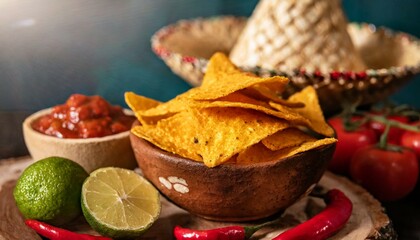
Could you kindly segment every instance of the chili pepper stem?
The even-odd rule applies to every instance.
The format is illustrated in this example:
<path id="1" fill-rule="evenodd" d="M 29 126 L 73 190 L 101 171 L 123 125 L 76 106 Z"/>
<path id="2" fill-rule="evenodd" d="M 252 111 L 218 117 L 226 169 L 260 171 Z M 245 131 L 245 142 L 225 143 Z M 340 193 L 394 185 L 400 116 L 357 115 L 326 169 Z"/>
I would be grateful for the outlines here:
<path id="1" fill-rule="evenodd" d="M 309 194 L 309 196 L 322 199 L 325 199 L 326 193 L 312 192 Z"/>
<path id="2" fill-rule="evenodd" d="M 278 222 L 279 222 L 279 218 L 277 219 L 263 223 L 258 225 L 252 226 L 246 226 L 244 227 L 245 235 L 245 239 L 250 239 L 254 233 L 263 228 L 264 227 L 272 225 Z"/>

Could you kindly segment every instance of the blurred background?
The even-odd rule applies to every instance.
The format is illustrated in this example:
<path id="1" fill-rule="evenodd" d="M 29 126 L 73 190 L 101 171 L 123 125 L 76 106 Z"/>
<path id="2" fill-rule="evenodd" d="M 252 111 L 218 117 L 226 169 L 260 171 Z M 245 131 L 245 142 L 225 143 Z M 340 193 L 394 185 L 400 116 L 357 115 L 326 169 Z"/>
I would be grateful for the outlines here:
<path id="1" fill-rule="evenodd" d="M 250 16 L 258 0 L 215 0 L 209 1 L 187 0 L 65 0 L 60 1 L 48 0 L 0 0 L 0 124 L 11 121 L 18 122 L 31 112 L 62 103 L 73 93 L 81 93 L 89 95 L 98 94 L 104 97 L 113 104 L 125 105 L 123 95 L 125 91 L 132 91 L 164 102 L 189 89 L 189 85 L 177 76 L 151 51 L 150 36 L 160 28 L 181 19 L 222 15 L 233 15 Z M 420 37 L 420 26 L 418 16 L 420 9 L 420 0 L 343 0 L 343 7 L 350 21 L 366 22 L 404 32 Z M 420 103 L 416 96 L 420 89 L 420 80 L 418 76 L 391 98 L 397 102 L 409 104 L 415 107 L 420 107 Z M 0 148 L 11 147 L 18 145 L 9 140 L 19 138 L 21 131 L 19 124 L 14 131 L 9 130 L 10 134 L 0 140 Z"/>
<path id="2" fill-rule="evenodd" d="M 124 104 L 123 93 L 128 90 L 163 101 L 167 100 L 191 87 L 170 71 L 168 67 L 152 53 L 150 46 L 150 36 L 160 28 L 181 19 L 222 15 L 237 15 L 250 16 L 258 0 L 215 0 L 209 1 L 187 0 L 80 0 L 64 1 L 42 0 L 0 0 L 0 111 L 33 111 L 61 103 L 72 93 L 99 94 L 116 104 Z M 418 16 L 420 9 L 420 0 L 343 0 L 343 5 L 350 21 L 367 22 L 420 36 L 420 26 Z M 420 89 L 420 83 L 414 80 L 392 98 L 399 102 L 412 104 L 420 108 L 416 94 Z"/>

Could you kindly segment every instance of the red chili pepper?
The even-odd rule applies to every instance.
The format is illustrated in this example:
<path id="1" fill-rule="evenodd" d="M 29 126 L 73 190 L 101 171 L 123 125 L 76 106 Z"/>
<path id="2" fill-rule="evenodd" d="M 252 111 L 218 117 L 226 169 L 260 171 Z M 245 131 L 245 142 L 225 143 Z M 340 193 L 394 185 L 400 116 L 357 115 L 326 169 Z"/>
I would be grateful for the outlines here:
<path id="1" fill-rule="evenodd" d="M 85 234 L 81 234 L 73 232 L 60 228 L 35 220 L 25 220 L 25 224 L 36 231 L 39 234 L 43 236 L 52 240 L 113 240 L 110 238 L 100 236 L 96 236 Z"/>
<path id="2" fill-rule="evenodd" d="M 222 228 L 218 228 L 209 230 L 193 230 L 176 226 L 174 230 L 175 239 L 180 240 L 192 239 L 201 240 L 211 240 L 209 239 L 218 240 L 241 240 L 245 239 L 245 231 L 243 227 L 237 226 L 231 226 Z"/>
<path id="3" fill-rule="evenodd" d="M 213 229 L 207 230 L 195 230 L 179 227 L 181 226 L 176 226 L 174 230 L 174 235 L 177 240 L 240 240 L 249 239 L 254 233 L 260 229 L 265 226 L 270 225 L 278 221 L 278 219 L 273 221 L 267 222 L 259 225 L 253 226 L 231 226 Z"/>
<path id="4" fill-rule="evenodd" d="M 273 240 L 304 240 L 302 239 L 320 240 L 325 239 L 333 235 L 343 227 L 351 216 L 353 206 L 351 200 L 342 192 L 336 189 L 332 189 L 326 193 L 324 200 L 327 204 L 327 207 L 317 215 L 305 222 L 300 224 L 295 227 L 284 232 L 274 238 Z"/>

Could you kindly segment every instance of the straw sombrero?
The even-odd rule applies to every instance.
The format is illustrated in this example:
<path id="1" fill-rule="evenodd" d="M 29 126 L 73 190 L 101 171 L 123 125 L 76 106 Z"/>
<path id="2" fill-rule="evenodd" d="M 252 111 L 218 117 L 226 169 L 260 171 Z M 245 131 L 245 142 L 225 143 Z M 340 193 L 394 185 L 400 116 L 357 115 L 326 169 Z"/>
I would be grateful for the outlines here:
<path id="1" fill-rule="evenodd" d="M 261 76 L 278 75 L 286 76 L 291 80 L 286 91 L 286 96 L 294 93 L 309 85 L 313 86 L 317 89 L 321 105 L 326 114 L 334 113 L 341 109 L 342 103 L 358 101 L 362 104 L 371 104 L 387 98 L 405 84 L 412 77 L 420 72 L 420 40 L 406 33 L 395 32 L 389 29 L 366 23 L 348 23 L 346 28 L 356 53 L 355 58 L 360 57 L 362 62 L 366 66 L 364 70 L 360 70 L 356 67 L 349 69 L 329 70 L 312 68 L 292 67 L 286 65 L 271 67 L 251 66 L 244 64 L 238 64 L 241 68 Z M 162 28 L 155 33 L 152 38 L 152 49 L 171 69 L 175 73 L 193 86 L 200 85 L 208 60 L 213 53 L 220 51 L 230 54 L 232 50 L 249 22 L 247 18 L 230 16 L 216 16 L 218 17 L 182 20 Z"/>
<path id="2" fill-rule="evenodd" d="M 255 9 L 242 32 L 239 36 L 230 53 L 230 57 L 236 65 L 247 66 L 258 66 L 268 69 L 292 68 L 313 71 L 317 70 L 321 71 L 344 70 L 361 71 L 366 69 L 365 65 L 353 43 L 347 31 L 348 22 L 343 12 L 340 0 L 261 0 Z"/>

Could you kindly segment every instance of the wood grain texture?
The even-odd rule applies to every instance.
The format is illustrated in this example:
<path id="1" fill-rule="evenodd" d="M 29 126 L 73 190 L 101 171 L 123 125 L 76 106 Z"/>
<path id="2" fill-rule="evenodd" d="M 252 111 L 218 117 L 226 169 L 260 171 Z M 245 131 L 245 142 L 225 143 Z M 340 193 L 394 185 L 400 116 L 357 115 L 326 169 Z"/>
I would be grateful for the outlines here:
<path id="1" fill-rule="evenodd" d="M 0 222 L 0 239 L 24 239 L 33 240 L 41 239 L 34 231 L 29 228 L 24 224 L 23 219 L 16 206 L 13 196 L 12 192 L 15 185 L 15 181 L 11 180 L 2 185 L 0 192 L 0 219 L 2 219 Z"/>
<path id="2" fill-rule="evenodd" d="M 317 189 L 323 191 L 333 188 L 337 188 L 343 191 L 352 201 L 354 205 L 354 209 L 351 217 L 346 226 L 330 239 L 339 240 L 380 239 L 396 239 L 396 235 L 393 228 L 390 220 L 383 210 L 381 204 L 363 189 L 355 185 L 345 178 L 337 176 L 327 172 L 322 178 Z M 16 181 L 23 169 L 32 163 L 32 159 L 28 158 L 12 159 L 0 162 L 0 240 L 41 239 L 32 230 L 25 226 L 23 219 L 17 208 L 12 194 Z M 162 198 L 162 211 L 160 217 L 150 229 L 140 239 L 166 240 L 173 239 L 172 233 L 173 229 L 176 225 L 180 225 L 197 229 L 206 229 L 224 226 L 234 224 L 209 221 L 191 215 L 187 212 L 179 208 L 164 198 Z M 280 217 L 280 223 L 263 229 L 258 232 L 253 239 L 269 240 L 286 229 L 306 220 L 324 208 L 325 204 L 319 199 L 307 197 L 297 202 L 285 211 Z M 79 219 L 64 227 L 70 230 L 85 233 L 96 234 L 83 219 L 81 216 Z M 249 222 L 242 225 L 252 225 L 258 222 Z"/>

